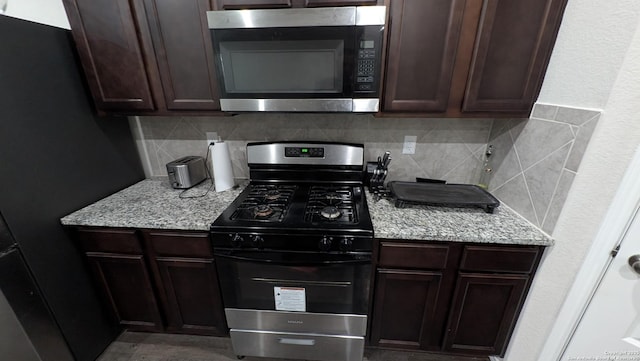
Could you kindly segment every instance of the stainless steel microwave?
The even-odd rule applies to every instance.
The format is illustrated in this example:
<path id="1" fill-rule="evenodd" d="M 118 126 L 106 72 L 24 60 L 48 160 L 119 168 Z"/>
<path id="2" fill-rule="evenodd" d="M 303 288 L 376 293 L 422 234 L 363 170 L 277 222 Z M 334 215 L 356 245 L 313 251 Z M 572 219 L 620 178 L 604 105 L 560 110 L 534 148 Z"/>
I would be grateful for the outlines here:
<path id="1" fill-rule="evenodd" d="M 213 42 L 215 65 L 220 86 L 222 111 L 339 112 L 375 112 L 379 109 L 381 57 L 386 13 L 385 6 L 359 6 L 350 7 L 212 11 L 207 12 L 208 23 Z"/>

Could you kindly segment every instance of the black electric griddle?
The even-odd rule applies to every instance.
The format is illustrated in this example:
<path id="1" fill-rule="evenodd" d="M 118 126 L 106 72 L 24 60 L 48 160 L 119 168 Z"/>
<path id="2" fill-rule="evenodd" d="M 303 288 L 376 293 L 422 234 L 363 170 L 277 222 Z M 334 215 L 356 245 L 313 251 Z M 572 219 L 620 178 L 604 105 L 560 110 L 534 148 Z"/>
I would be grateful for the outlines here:
<path id="1" fill-rule="evenodd" d="M 404 208 L 408 204 L 412 204 L 453 207 L 479 207 L 484 209 L 488 213 L 493 213 L 494 209 L 500 205 L 500 202 L 492 195 L 484 189 L 478 186 L 469 184 L 422 183 L 418 182 L 413 182 L 391 181 L 388 185 L 392 195 L 395 199 L 395 207 Z"/>

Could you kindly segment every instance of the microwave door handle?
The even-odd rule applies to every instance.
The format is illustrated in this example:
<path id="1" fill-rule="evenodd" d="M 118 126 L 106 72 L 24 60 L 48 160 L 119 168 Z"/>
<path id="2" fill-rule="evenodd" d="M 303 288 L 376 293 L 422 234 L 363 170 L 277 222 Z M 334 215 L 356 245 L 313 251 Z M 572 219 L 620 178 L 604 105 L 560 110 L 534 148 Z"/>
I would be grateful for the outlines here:
<path id="1" fill-rule="evenodd" d="M 226 254 L 214 253 L 214 258 L 224 258 L 232 260 L 241 261 L 270 264 L 273 265 L 280 265 L 289 266 L 293 265 L 308 266 L 349 265 L 366 264 L 370 264 L 372 258 L 368 257 L 361 259 L 344 260 L 324 261 L 292 261 L 288 262 L 267 260 L 260 258 L 241 256 L 230 255 Z"/>

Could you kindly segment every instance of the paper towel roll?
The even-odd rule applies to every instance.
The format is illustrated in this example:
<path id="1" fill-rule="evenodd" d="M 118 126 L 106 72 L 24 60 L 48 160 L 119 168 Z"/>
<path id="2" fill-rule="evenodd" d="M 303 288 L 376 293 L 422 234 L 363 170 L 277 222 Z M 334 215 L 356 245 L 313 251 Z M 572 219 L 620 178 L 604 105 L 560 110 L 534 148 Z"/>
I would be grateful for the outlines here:
<path id="1" fill-rule="evenodd" d="M 211 158 L 215 189 L 216 192 L 221 192 L 229 189 L 235 186 L 228 144 L 223 141 L 217 141 L 211 147 Z"/>

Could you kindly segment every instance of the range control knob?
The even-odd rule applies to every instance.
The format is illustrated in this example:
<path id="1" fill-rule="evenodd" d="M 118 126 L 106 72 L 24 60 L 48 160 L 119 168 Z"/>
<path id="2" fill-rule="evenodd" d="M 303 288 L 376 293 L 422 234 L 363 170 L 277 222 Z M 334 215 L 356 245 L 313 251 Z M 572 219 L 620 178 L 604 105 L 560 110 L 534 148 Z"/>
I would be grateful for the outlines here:
<path id="1" fill-rule="evenodd" d="M 341 251 L 351 251 L 353 247 L 353 238 L 351 237 L 346 237 L 340 241 L 339 247 Z"/>
<path id="2" fill-rule="evenodd" d="M 323 236 L 319 242 L 318 246 L 321 251 L 328 251 L 331 249 L 333 238 L 331 238 L 333 237 Z"/>
<path id="3" fill-rule="evenodd" d="M 262 249 L 264 246 L 264 238 L 259 235 L 255 235 L 251 236 L 251 243 L 253 247 Z"/>
<path id="4" fill-rule="evenodd" d="M 237 233 L 229 236 L 233 237 L 231 238 L 231 242 L 233 247 L 240 248 L 244 242 L 244 238 L 239 234 Z"/>

